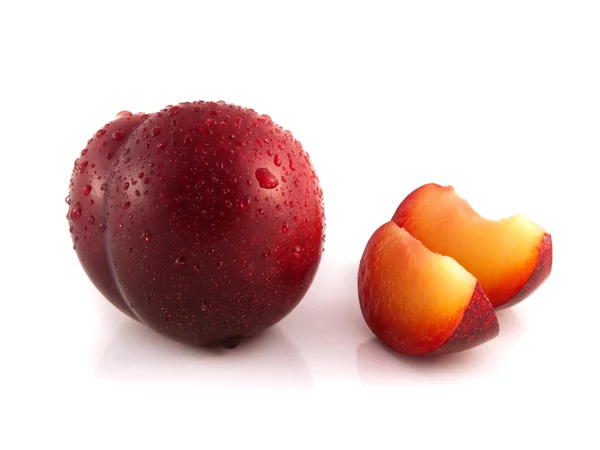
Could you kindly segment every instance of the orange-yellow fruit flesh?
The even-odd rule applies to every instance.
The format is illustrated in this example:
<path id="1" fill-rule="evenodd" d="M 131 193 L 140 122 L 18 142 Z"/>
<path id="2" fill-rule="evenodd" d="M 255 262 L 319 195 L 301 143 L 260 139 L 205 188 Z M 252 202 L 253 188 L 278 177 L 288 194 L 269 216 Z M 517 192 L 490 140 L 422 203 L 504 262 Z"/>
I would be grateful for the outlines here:
<path id="1" fill-rule="evenodd" d="M 431 251 L 452 257 L 479 280 L 485 293 L 495 307 L 500 306 L 515 296 L 530 278 L 537 265 L 540 248 L 545 233 L 544 229 L 520 215 L 496 221 L 483 218 L 463 199 L 457 195 L 452 187 L 444 187 L 436 185 L 426 185 L 411 194 L 399 207 L 393 219 L 398 225 L 405 228 Z"/>
<path id="2" fill-rule="evenodd" d="M 431 352 L 444 344 L 456 330 L 471 299 L 477 280 L 453 259 L 431 252 L 405 230 L 390 222 L 377 229 L 367 245 L 359 272 L 359 295 L 363 312 L 368 325 L 378 337 L 395 349 L 410 354 L 419 354 Z"/>

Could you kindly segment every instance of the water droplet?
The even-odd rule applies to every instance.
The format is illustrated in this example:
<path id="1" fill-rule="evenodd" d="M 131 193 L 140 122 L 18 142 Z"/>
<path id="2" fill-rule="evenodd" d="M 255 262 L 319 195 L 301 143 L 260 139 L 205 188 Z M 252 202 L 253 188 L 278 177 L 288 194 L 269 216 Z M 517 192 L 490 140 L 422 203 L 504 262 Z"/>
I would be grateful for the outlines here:
<path id="1" fill-rule="evenodd" d="M 194 124 L 194 129 L 199 133 L 204 136 L 207 136 L 211 134 L 211 131 L 205 125 L 201 124 L 196 124 L 195 126 Z"/>
<path id="2" fill-rule="evenodd" d="M 71 209 L 70 216 L 73 221 L 77 220 L 81 217 L 82 209 L 80 202 L 75 202 Z"/>
<path id="3" fill-rule="evenodd" d="M 102 234 L 104 232 L 106 228 L 104 224 L 105 223 L 100 223 L 99 226 L 99 230 Z"/>
<path id="4" fill-rule="evenodd" d="M 299 246 L 295 246 L 292 254 L 294 258 L 300 258 L 301 256 L 301 248 Z"/>
<path id="5" fill-rule="evenodd" d="M 261 207 L 259 209 L 258 207 L 258 212 L 260 215 L 264 214 L 264 209 L 265 208 Z"/>
<path id="6" fill-rule="evenodd" d="M 208 305 L 206 301 L 202 301 L 200 305 L 200 307 L 202 311 L 206 311 L 208 309 Z"/>
<path id="7" fill-rule="evenodd" d="M 240 207 L 243 211 L 247 211 L 249 208 L 249 202 L 247 197 L 243 198 L 240 203 Z"/>
<path id="8" fill-rule="evenodd" d="M 287 232 L 288 234 L 289 228 L 286 222 L 285 221 L 282 225 L 281 229 L 282 233 L 286 234 Z"/>
<path id="9" fill-rule="evenodd" d="M 186 134 L 183 139 L 183 144 L 188 144 L 192 142 L 193 140 L 191 135 L 190 134 Z"/>
<path id="10" fill-rule="evenodd" d="M 160 127 L 156 126 L 152 128 L 150 132 L 153 137 L 154 137 L 158 136 L 161 132 L 162 131 Z"/>
<path id="11" fill-rule="evenodd" d="M 274 157 L 274 164 L 277 166 L 281 166 L 282 161 L 280 156 L 277 153 Z"/>
<path id="12" fill-rule="evenodd" d="M 83 189 L 83 194 L 84 196 L 88 196 L 90 193 L 92 189 L 91 185 L 86 185 Z"/>
<path id="13" fill-rule="evenodd" d="M 205 250 L 206 254 L 210 255 L 214 253 L 215 251 L 215 249 L 211 247 L 210 247 Z"/>
<path id="14" fill-rule="evenodd" d="M 120 141 L 124 138 L 125 134 L 123 131 L 119 130 L 117 130 L 111 135 L 112 139 L 117 140 L 115 141 Z"/>
<path id="15" fill-rule="evenodd" d="M 179 256 L 175 261 L 175 266 L 180 269 L 186 268 L 185 267 L 187 262 L 185 257 L 183 256 Z"/>
<path id="16" fill-rule="evenodd" d="M 170 107 L 168 111 L 168 115 L 171 116 L 176 115 L 180 113 L 182 109 L 181 106 L 177 105 Z"/>
<path id="17" fill-rule="evenodd" d="M 133 115 L 130 111 L 122 110 L 124 111 L 120 111 L 116 116 L 116 118 L 129 117 L 131 117 Z"/>
<path id="18" fill-rule="evenodd" d="M 258 168 L 255 173 L 256 179 L 258 180 L 259 184 L 263 188 L 268 189 L 272 189 L 278 186 L 279 182 L 277 178 L 266 168 Z"/>
<path id="19" fill-rule="evenodd" d="M 88 165 L 88 163 L 87 161 L 83 161 L 85 162 L 81 162 L 78 166 L 78 169 L 79 173 L 83 173 L 86 169 Z"/>
<path id="20" fill-rule="evenodd" d="M 98 139 L 99 138 L 105 134 L 106 132 L 106 130 L 105 129 L 101 129 L 97 131 L 95 135 Z"/>
<path id="21" fill-rule="evenodd" d="M 108 185 L 107 183 L 103 183 L 101 186 L 101 188 L 99 188 L 103 191 L 106 191 L 108 189 Z"/>
<path id="22" fill-rule="evenodd" d="M 87 148 L 83 149 L 81 152 L 81 156 L 85 156 L 87 154 L 88 150 Z"/>
<path id="23" fill-rule="evenodd" d="M 131 204 L 132 203 L 128 201 L 124 203 L 123 202 L 122 208 L 123 210 L 127 210 L 130 206 Z"/>
<path id="24" fill-rule="evenodd" d="M 140 191 L 136 189 L 135 191 L 135 195 L 139 197 L 140 195 Z"/>
<path id="25" fill-rule="evenodd" d="M 276 205 L 276 210 L 279 211 L 282 209 L 281 205 L 279 204 Z"/>
<path id="26" fill-rule="evenodd" d="M 225 205 L 227 208 L 231 208 L 233 206 L 231 201 L 227 200 L 223 203 L 225 203 Z"/>
<path id="27" fill-rule="evenodd" d="M 300 219 L 296 216 L 294 216 L 293 219 L 294 222 L 298 222 L 299 220 Z"/>
<path id="28" fill-rule="evenodd" d="M 151 181 L 151 176 L 150 178 L 149 176 L 144 179 L 144 184 L 149 184 Z"/>
<path id="29" fill-rule="evenodd" d="M 294 202 L 292 199 L 289 203 L 289 207 L 292 208 L 293 208 L 295 203 Z"/>
<path id="30" fill-rule="evenodd" d="M 217 268 L 219 268 L 223 267 L 224 263 L 223 261 L 217 261 L 215 264 Z"/>
<path id="31" fill-rule="evenodd" d="M 140 179 L 144 178 L 144 172 L 140 172 L 138 175 L 138 176 Z"/>
<path id="32" fill-rule="evenodd" d="M 95 216 L 90 215 L 89 220 L 88 218 L 88 223 L 91 225 L 93 225 L 95 220 L 94 217 Z"/>
<path id="33" fill-rule="evenodd" d="M 195 266 L 194 264 L 194 269 L 196 272 L 200 272 L 201 268 L 200 265 L 196 264 Z"/>
<path id="34" fill-rule="evenodd" d="M 151 235 L 149 231 L 144 231 L 142 234 L 142 239 L 143 237 L 144 241 L 149 242 L 151 239 Z"/>
<path id="35" fill-rule="evenodd" d="M 126 182 L 123 184 L 123 189 L 126 190 L 128 189 L 130 185 L 128 184 L 130 183 Z"/>
<path id="36" fill-rule="evenodd" d="M 69 205 L 70 205 L 72 201 L 70 197 L 71 196 L 67 196 L 65 199 L 66 204 Z"/>

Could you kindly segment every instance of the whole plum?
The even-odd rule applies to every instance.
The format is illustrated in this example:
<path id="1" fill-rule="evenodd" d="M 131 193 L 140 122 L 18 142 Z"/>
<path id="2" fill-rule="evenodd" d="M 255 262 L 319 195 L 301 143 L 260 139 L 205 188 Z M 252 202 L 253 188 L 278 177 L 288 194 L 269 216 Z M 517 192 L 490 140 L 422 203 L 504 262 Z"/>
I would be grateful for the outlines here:
<path id="1" fill-rule="evenodd" d="M 87 208 L 71 193 L 69 215 L 76 249 L 89 276 L 109 300 L 123 311 L 162 334 L 195 345 L 219 343 L 226 347 L 235 347 L 243 336 L 251 335 L 276 323 L 294 309 L 310 286 L 321 260 L 325 228 L 322 190 L 308 156 L 299 142 L 265 115 L 260 115 L 253 110 L 220 102 L 198 101 L 170 106 L 150 116 L 132 115 L 127 123 L 140 121 L 124 132 L 123 144 L 105 166 L 107 171 L 102 174 L 98 162 L 94 168 L 100 177 L 97 195 L 103 198 L 101 211 L 95 210 L 93 245 L 82 245 L 90 231 L 76 225 L 89 222 Z M 91 270 L 92 266 L 110 267 L 110 276 Z M 75 173 L 71 191 L 83 189 Z M 91 170 L 92 156 L 88 156 L 89 164 L 83 171 Z M 106 126 L 108 134 L 118 120 Z"/>

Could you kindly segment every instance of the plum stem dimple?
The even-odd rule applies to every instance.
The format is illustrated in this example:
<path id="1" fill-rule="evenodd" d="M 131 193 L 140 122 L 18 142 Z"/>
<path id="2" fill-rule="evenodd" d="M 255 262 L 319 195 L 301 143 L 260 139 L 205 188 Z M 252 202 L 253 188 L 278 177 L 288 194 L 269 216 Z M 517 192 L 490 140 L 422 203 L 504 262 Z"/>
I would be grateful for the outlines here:
<path id="1" fill-rule="evenodd" d="M 232 349 L 236 348 L 239 344 L 242 338 L 241 334 L 236 336 L 232 336 L 224 339 L 220 342 L 222 347 L 229 350 Z"/>

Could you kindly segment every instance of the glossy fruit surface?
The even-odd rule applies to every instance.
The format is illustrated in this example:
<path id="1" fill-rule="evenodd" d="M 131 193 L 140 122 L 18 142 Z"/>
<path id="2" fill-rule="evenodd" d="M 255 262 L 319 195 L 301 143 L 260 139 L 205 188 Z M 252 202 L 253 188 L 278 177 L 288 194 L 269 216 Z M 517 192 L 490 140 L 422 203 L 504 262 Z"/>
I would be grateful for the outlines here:
<path id="1" fill-rule="evenodd" d="M 320 262 L 324 237 L 324 215 L 321 189 L 309 158 L 298 141 L 266 116 L 244 108 L 220 102 L 194 102 L 170 106 L 148 118 L 133 131 L 119 153 L 109 173 L 103 207 L 105 231 L 104 242 L 115 283 L 127 304 L 141 322 L 161 333 L 192 344 L 201 345 L 219 342 L 228 347 L 234 347 L 241 337 L 255 333 L 281 320 L 298 304 L 310 286 Z"/>
<path id="2" fill-rule="evenodd" d="M 543 228 L 521 215 L 517 215 L 501 220 L 490 220 L 480 216 L 465 200 L 457 195 L 453 187 L 434 184 L 426 184 L 415 190 L 403 200 L 393 216 L 393 221 L 423 243 L 430 250 L 453 258 L 478 279 L 486 295 L 495 307 L 507 307 L 515 304 L 527 297 L 543 284 L 550 274 L 552 266 L 552 236 Z"/>
<path id="3" fill-rule="evenodd" d="M 491 303 L 486 297 L 478 281 L 452 258 L 433 253 L 405 230 L 390 221 L 377 229 L 369 239 L 360 262 L 358 277 L 358 289 L 361 311 L 368 326 L 379 339 L 392 348 L 402 353 L 414 355 L 435 354 L 457 352 L 477 346 L 495 337 L 499 331 L 498 322 Z"/>
<path id="4" fill-rule="evenodd" d="M 107 176 L 111 165 L 131 132 L 149 116 L 144 114 L 132 114 L 128 112 L 120 112 L 114 121 L 107 124 L 95 133 L 81 152 L 79 158 L 75 161 L 69 188 L 69 193 L 66 200 L 69 206 L 67 216 L 75 250 L 82 266 L 90 279 L 105 298 L 123 312 L 133 318 L 137 318 L 126 303 L 115 284 L 107 262 L 103 236 L 105 228 L 103 216 L 103 201 L 107 186 Z"/>

